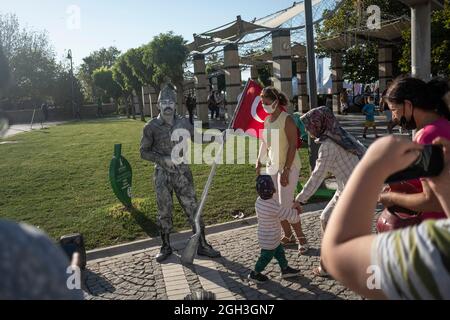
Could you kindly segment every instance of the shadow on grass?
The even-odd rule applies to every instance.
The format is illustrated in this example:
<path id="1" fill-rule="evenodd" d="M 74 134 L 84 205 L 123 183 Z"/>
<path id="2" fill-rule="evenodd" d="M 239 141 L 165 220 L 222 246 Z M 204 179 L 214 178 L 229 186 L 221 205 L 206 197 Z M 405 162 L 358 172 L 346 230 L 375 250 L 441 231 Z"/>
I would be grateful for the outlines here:
<path id="1" fill-rule="evenodd" d="M 155 237 L 159 235 L 159 229 L 156 223 L 151 220 L 150 218 L 145 215 L 145 213 L 138 209 L 133 207 L 134 208 L 131 208 L 127 209 L 131 215 L 132 217 L 142 230 L 151 238 Z"/>

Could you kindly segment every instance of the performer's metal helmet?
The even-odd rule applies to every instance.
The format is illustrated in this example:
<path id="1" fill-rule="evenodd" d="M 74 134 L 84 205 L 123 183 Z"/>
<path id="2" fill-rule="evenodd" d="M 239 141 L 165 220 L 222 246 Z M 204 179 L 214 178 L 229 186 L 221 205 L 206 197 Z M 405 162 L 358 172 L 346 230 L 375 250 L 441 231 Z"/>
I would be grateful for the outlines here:
<path id="1" fill-rule="evenodd" d="M 177 101 L 177 96 L 176 89 L 173 85 L 169 84 L 166 84 L 162 89 L 159 95 L 158 99 L 158 103 L 161 103 L 161 101 L 168 101 L 176 103 Z"/>
<path id="2" fill-rule="evenodd" d="M 271 176 L 267 175 L 259 175 L 256 181 L 256 189 L 259 196 L 264 200 L 266 200 L 271 199 L 276 190 Z"/>

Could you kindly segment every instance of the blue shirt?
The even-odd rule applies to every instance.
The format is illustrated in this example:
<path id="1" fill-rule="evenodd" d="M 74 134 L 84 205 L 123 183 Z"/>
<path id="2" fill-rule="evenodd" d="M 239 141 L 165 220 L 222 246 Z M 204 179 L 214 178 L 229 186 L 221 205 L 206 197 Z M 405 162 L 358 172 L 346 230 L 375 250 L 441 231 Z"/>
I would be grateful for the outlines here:
<path id="1" fill-rule="evenodd" d="M 362 112 L 366 114 L 366 121 L 369 121 L 374 122 L 375 120 L 375 105 L 373 104 L 367 104 L 363 107 Z"/>

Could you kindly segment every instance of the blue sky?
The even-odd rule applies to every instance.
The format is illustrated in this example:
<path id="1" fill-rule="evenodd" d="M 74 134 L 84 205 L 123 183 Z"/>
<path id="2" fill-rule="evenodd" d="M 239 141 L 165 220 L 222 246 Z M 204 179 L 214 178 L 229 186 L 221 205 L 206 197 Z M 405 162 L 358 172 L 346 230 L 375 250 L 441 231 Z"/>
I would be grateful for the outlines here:
<path id="1" fill-rule="evenodd" d="M 59 59 L 65 56 L 65 50 L 72 48 L 75 63 L 79 64 L 82 58 L 97 49 L 113 45 L 124 51 L 148 42 L 157 34 L 171 30 L 191 41 L 193 33 L 200 33 L 233 21 L 237 15 L 249 20 L 255 17 L 261 17 L 292 5 L 294 0 L 245 0 L 209 1 L 205 0 L 189 1 L 174 0 L 170 1 L 132 0 L 43 0 L 36 1 L 25 0 L 1 0 L 0 13 L 14 13 L 18 16 L 20 23 L 24 26 L 38 30 L 47 30 L 52 43 Z M 68 11 L 73 5 L 80 9 L 80 29 L 68 28 L 68 21 L 74 21 Z"/>

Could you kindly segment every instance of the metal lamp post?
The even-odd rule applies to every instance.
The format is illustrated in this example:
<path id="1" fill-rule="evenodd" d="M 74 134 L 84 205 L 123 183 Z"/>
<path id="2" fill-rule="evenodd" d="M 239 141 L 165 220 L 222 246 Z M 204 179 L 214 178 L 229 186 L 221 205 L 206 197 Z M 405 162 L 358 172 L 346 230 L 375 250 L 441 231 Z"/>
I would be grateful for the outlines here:
<path id="1" fill-rule="evenodd" d="M 310 110 L 318 107 L 316 74 L 315 57 L 315 48 L 313 18 L 312 9 L 312 5 L 311 0 L 305 0 L 305 11 L 306 29 L 307 51 L 308 78 L 309 90 L 309 94 Z M 319 147 L 310 137 L 309 139 L 310 161 L 311 169 L 314 170 L 315 166 L 318 156 L 318 151 Z"/>

